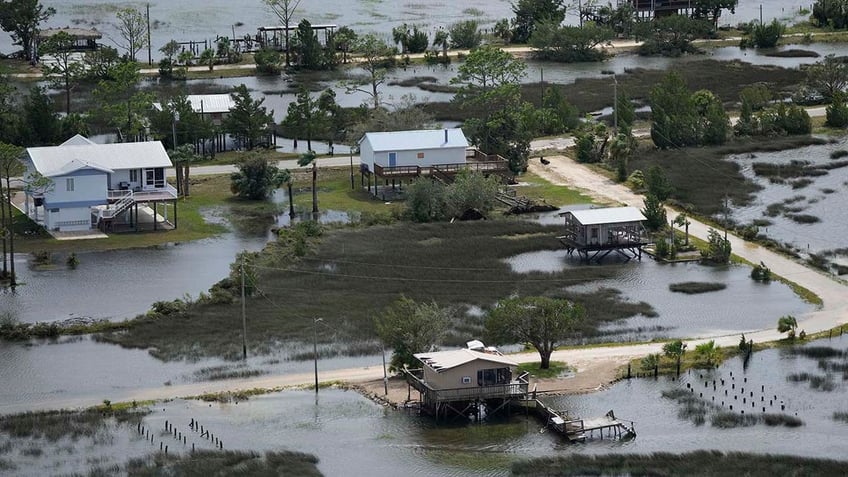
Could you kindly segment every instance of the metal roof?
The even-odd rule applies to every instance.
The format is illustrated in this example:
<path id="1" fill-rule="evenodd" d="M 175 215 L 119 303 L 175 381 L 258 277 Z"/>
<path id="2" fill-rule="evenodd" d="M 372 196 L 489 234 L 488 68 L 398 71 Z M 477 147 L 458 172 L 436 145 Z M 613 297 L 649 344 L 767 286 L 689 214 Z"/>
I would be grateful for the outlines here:
<path id="1" fill-rule="evenodd" d="M 55 171 L 50 175 L 55 176 L 61 176 L 70 174 L 75 171 L 88 168 L 101 171 L 107 173 L 113 173 L 114 171 L 98 164 L 77 159 L 74 159 Z"/>
<path id="2" fill-rule="evenodd" d="M 468 142 L 461 128 L 454 129 L 422 130 L 384 132 L 370 132 L 365 134 L 360 142 L 367 141 L 371 144 L 373 152 L 401 151 L 406 150 L 423 150 L 449 148 L 468 148 Z M 447 141 L 444 139 L 447 133 Z"/>
<path id="3" fill-rule="evenodd" d="M 79 134 L 77 134 L 70 138 L 61 144 L 61 146 L 76 145 L 92 145 L 96 143 L 83 136 Z"/>
<path id="4" fill-rule="evenodd" d="M 57 146 L 27 148 L 27 153 L 37 171 L 47 177 L 67 174 L 70 169 L 76 170 L 82 167 L 73 168 L 81 164 L 101 170 L 113 170 L 162 167 L 172 167 L 171 161 L 160 141 L 126 143 L 104 144 L 79 144 L 81 139 L 75 138 L 70 139 L 73 143 Z"/>
<path id="5" fill-rule="evenodd" d="M 576 210 L 569 211 L 559 214 L 561 215 L 570 214 L 583 225 L 591 225 L 645 221 L 646 219 L 639 209 L 634 207 L 612 207 L 610 208 L 603 208 Z"/>
<path id="6" fill-rule="evenodd" d="M 482 360 L 510 366 L 518 366 L 518 363 L 504 356 L 499 354 L 480 352 L 467 349 L 414 354 L 414 357 L 418 359 L 423 363 L 438 372 L 460 366 L 476 360 Z"/>
<path id="7" fill-rule="evenodd" d="M 235 106 L 235 102 L 230 94 L 209 94 L 205 95 L 191 95 L 185 96 L 191 105 L 193 111 L 197 113 L 227 113 Z M 153 107 L 160 111 L 162 110 L 162 103 L 153 103 Z"/>

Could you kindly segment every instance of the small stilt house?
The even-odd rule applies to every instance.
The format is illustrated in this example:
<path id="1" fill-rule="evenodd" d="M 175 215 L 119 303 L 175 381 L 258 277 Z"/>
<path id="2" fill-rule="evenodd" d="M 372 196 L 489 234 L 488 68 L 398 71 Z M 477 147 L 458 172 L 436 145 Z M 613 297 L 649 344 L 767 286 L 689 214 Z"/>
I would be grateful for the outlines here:
<path id="1" fill-rule="evenodd" d="M 569 255 L 577 252 L 581 259 L 589 262 L 593 260 L 599 261 L 611 253 L 616 252 L 627 258 L 641 258 L 641 248 L 648 244 L 647 232 L 642 224 L 646 219 L 639 209 L 632 207 L 612 207 L 567 211 L 560 214 L 564 219 L 565 230 L 563 235 L 557 238 L 566 246 Z"/>
<path id="2" fill-rule="evenodd" d="M 516 375 L 518 363 L 491 348 L 466 349 L 414 354 L 422 364 L 422 369 L 406 370 L 407 380 L 410 386 L 419 391 L 421 399 L 421 410 L 439 419 L 441 417 L 492 414 L 506 407 L 513 399 L 523 399 L 528 389 L 526 373 L 520 376 Z"/>

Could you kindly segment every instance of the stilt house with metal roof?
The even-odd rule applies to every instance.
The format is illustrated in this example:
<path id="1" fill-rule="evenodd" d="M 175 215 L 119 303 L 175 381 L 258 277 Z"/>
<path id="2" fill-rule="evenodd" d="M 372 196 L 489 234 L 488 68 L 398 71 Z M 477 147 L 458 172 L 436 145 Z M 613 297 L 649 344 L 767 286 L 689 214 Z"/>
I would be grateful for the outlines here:
<path id="1" fill-rule="evenodd" d="M 463 416 L 475 416 L 479 418 L 495 413 L 507 407 L 514 401 L 523 400 L 528 392 L 527 374 L 516 375 L 518 363 L 493 349 L 480 347 L 479 349 L 468 349 L 414 354 L 422 364 L 422 369 L 406 370 L 407 381 L 411 387 L 417 390 L 420 396 L 420 410 L 438 419 Z"/>
<path id="2" fill-rule="evenodd" d="M 563 234 L 557 238 L 565 245 L 570 256 L 575 252 L 586 262 L 599 261 L 611 253 L 615 252 L 627 258 L 641 258 L 641 248 L 649 243 L 648 236 L 643 224 L 646 219 L 639 209 L 632 207 L 613 207 L 567 211 L 560 214 L 564 219 L 565 230 Z"/>

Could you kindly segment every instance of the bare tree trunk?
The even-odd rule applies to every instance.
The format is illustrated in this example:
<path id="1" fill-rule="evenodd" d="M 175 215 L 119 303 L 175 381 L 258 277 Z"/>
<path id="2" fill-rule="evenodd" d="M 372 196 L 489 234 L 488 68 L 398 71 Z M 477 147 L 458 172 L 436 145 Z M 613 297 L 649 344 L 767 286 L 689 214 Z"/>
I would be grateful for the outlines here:
<path id="1" fill-rule="evenodd" d="M 11 196 L 10 179 L 9 175 L 10 171 L 6 171 L 6 190 L 9 200 L 9 204 L 7 208 L 8 212 L 8 231 L 10 266 L 10 285 L 13 289 L 16 285 L 15 267 L 14 256 L 14 235 L 13 218 L 11 200 Z"/>
<path id="2" fill-rule="evenodd" d="M 182 168 L 181 164 L 177 163 L 176 162 L 175 166 L 176 190 L 177 188 L 178 195 L 182 195 L 183 191 L 183 179 Z"/>
<path id="3" fill-rule="evenodd" d="M 312 177 L 312 197 L 313 207 L 312 212 L 315 217 L 314 217 L 317 221 L 317 215 L 319 212 L 318 206 L 317 175 L 317 158 L 313 160 Z"/>
<path id="4" fill-rule="evenodd" d="M 2 239 L 3 268 L 3 276 L 6 276 L 8 272 L 7 261 L 7 249 L 6 226 L 7 221 L 6 212 L 6 207 L 4 191 L 2 180 L 0 180 L 0 220 L 0 228 L 2 228 L 4 233 Z M 11 202 L 9 206 L 11 208 Z"/>
<path id="5" fill-rule="evenodd" d="M 295 212 L 293 204 L 293 198 L 292 183 L 290 180 L 287 184 L 288 195 L 289 203 L 289 209 L 290 218 L 293 219 L 295 215 Z"/>
<path id="6" fill-rule="evenodd" d="M 190 194 L 190 182 L 189 178 L 190 174 L 190 164 L 186 162 L 185 167 L 183 178 L 183 196 L 187 198 Z"/>

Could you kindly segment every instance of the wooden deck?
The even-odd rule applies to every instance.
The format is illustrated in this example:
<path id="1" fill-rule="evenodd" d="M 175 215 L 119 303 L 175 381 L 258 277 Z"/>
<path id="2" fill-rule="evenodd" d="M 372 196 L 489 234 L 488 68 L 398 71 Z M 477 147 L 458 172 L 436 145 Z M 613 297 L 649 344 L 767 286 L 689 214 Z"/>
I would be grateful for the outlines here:
<path id="1" fill-rule="evenodd" d="M 408 385 L 420 393 L 419 407 L 421 411 L 434 417 L 437 421 L 441 418 L 475 415 L 480 419 L 484 419 L 484 409 L 486 416 L 495 414 L 515 403 L 525 400 L 527 395 L 529 383 L 527 379 L 529 373 L 524 373 L 507 384 L 449 389 L 434 389 L 423 381 L 423 369 L 406 369 L 404 373 Z"/>
<path id="2" fill-rule="evenodd" d="M 636 437 L 635 426 L 633 422 L 616 418 L 612 409 L 605 416 L 583 419 L 571 419 L 566 412 L 553 410 L 538 399 L 533 398 L 524 401 L 524 405 L 533 411 L 534 415 L 544 422 L 546 426 L 564 437 L 571 442 L 582 442 L 589 438 L 594 438 L 596 431 L 600 439 L 604 439 L 604 430 L 609 438 L 628 439 Z"/>

